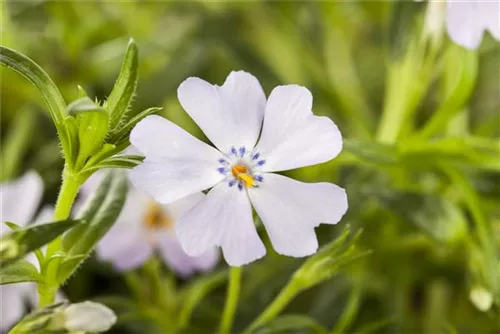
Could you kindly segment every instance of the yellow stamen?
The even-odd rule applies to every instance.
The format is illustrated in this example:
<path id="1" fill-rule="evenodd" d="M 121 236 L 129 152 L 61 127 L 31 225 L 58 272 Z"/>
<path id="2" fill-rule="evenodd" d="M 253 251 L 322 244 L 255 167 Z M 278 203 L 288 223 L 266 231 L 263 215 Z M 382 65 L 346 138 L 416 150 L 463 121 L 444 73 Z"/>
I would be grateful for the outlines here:
<path id="1" fill-rule="evenodd" d="M 239 173 L 238 178 L 244 181 L 247 187 L 255 186 L 256 184 L 255 180 L 254 179 L 251 175 L 245 174 L 240 174 Z"/>
<path id="2" fill-rule="evenodd" d="M 235 178 L 238 178 L 239 174 L 246 174 L 247 172 L 247 167 L 243 165 L 234 165 L 232 168 L 232 173 Z"/>
<path id="3" fill-rule="evenodd" d="M 247 174 L 248 170 L 246 166 L 242 165 L 234 165 L 232 168 L 232 173 L 234 177 L 243 181 L 247 187 L 255 186 L 256 184 L 255 180 L 254 179 L 252 175 Z"/>
<path id="4" fill-rule="evenodd" d="M 151 202 L 147 211 L 144 218 L 144 223 L 148 229 L 153 231 L 161 229 L 167 229 L 173 227 L 173 222 L 171 218 L 164 211 L 161 206 L 154 202 Z"/>

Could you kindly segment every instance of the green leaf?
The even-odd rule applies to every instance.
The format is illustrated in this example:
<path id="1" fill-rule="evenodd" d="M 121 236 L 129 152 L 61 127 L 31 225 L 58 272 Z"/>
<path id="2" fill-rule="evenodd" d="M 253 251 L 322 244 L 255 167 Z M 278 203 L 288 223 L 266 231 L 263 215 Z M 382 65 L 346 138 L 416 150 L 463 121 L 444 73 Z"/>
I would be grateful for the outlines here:
<path id="1" fill-rule="evenodd" d="M 2 250 L 0 253 L 0 259 L 4 267 L 22 258 L 27 254 L 39 248 L 48 243 L 69 229 L 81 222 L 78 220 L 64 220 L 49 223 L 32 225 L 24 229 L 18 229 L 4 236 L 0 239 L 0 243 L 2 243 Z M 3 245 L 11 245 L 13 248 L 7 250 L 3 249 Z M 11 250 L 15 250 L 15 252 L 11 252 Z"/>
<path id="2" fill-rule="evenodd" d="M 75 164 L 76 168 L 81 168 L 87 159 L 90 156 L 100 150 L 108 131 L 108 115 L 105 109 L 97 105 L 87 97 L 75 101 L 68 106 L 68 109 L 71 115 L 76 117 L 78 132 L 78 136 L 79 148 L 77 158 Z"/>
<path id="3" fill-rule="evenodd" d="M 153 107 L 145 110 L 135 116 L 129 120 L 126 124 L 122 126 L 116 131 L 112 131 L 109 137 L 109 143 L 115 143 L 120 141 L 123 139 L 128 137 L 130 132 L 135 125 L 144 118 L 154 113 L 161 111 L 163 109 L 160 107 Z"/>
<path id="4" fill-rule="evenodd" d="M 82 214 L 80 216 L 84 222 L 73 229 L 66 234 L 63 239 L 63 251 L 67 252 L 67 257 L 61 264 L 58 275 L 59 282 L 64 282 L 77 268 L 91 252 L 97 243 L 111 227 L 120 213 L 125 201 L 127 193 L 127 180 L 125 174 L 119 171 L 112 171 L 106 175 L 98 188 L 85 204 Z"/>
<path id="5" fill-rule="evenodd" d="M 63 123 L 65 115 L 66 104 L 61 94 L 56 86 L 45 71 L 32 60 L 24 55 L 16 51 L 0 45 L 0 63 L 5 66 L 15 71 L 23 76 L 39 90 L 49 109 L 52 118 L 58 130 L 63 127 Z"/>
<path id="6" fill-rule="evenodd" d="M 6 222 L 8 221 L 4 222 L 4 224 L 8 226 L 11 230 L 15 231 L 17 230 L 21 230 L 22 228 L 21 226 L 11 222 Z"/>
<path id="7" fill-rule="evenodd" d="M 403 193 L 386 194 L 382 197 L 389 210 L 407 221 L 412 223 L 432 238 L 440 242 L 451 243 L 459 241 L 466 235 L 467 227 L 467 220 L 459 208 L 452 202 L 440 196 L 435 196 L 431 194 Z"/>
<path id="8" fill-rule="evenodd" d="M 256 334 L 265 334 L 284 333 L 288 333 L 296 331 L 301 332 L 303 330 L 307 330 L 307 333 L 311 333 L 320 334 L 327 333 L 327 329 L 325 328 L 314 319 L 311 317 L 304 315 L 296 314 L 298 315 L 285 315 L 278 317 L 269 323 L 254 332 Z"/>
<path id="9" fill-rule="evenodd" d="M 66 115 L 66 104 L 60 92 L 54 83 L 43 69 L 32 60 L 26 56 L 16 51 L 0 45 L 0 64 L 9 68 L 15 71 L 24 77 L 39 90 L 48 108 L 49 112 L 57 130 L 63 151 L 66 155 L 67 151 L 67 140 L 64 123 L 64 119 Z"/>
<path id="10" fill-rule="evenodd" d="M 188 326 L 192 314 L 196 307 L 203 299 L 209 293 L 220 285 L 226 280 L 228 275 L 226 271 L 222 271 L 211 275 L 207 277 L 202 277 L 198 279 L 189 285 L 183 292 L 182 299 L 183 299 L 182 308 L 180 312 L 179 319 L 179 327 L 182 328 Z"/>
<path id="11" fill-rule="evenodd" d="M 65 154 L 66 152 L 66 161 L 72 168 L 75 166 L 78 155 L 79 146 L 78 131 L 78 124 L 76 119 L 70 115 L 65 118 L 65 129 L 67 141 L 66 148 Z"/>
<path id="12" fill-rule="evenodd" d="M 35 266 L 26 260 L 22 259 L 14 263 L 5 267 L 3 265 L 0 274 L 0 284 L 7 284 L 23 282 L 36 282 L 41 278 Z"/>
<path id="13" fill-rule="evenodd" d="M 374 142 L 361 141 L 349 139 L 345 139 L 343 145 L 345 150 L 351 153 L 359 158 L 368 162 L 379 164 L 386 164 L 390 165 L 396 163 L 398 160 L 398 153 L 394 146 L 381 144 Z"/>
<path id="14" fill-rule="evenodd" d="M 414 37 L 416 22 L 418 16 L 417 14 L 422 5 L 417 2 L 411 1 L 395 1 L 397 2 L 392 2 L 390 22 L 388 28 L 388 36 L 391 56 L 395 58 L 399 58 L 404 56 L 408 46 Z"/>
<path id="15" fill-rule="evenodd" d="M 98 163 L 83 170 L 84 173 L 106 168 L 118 168 L 129 169 L 135 167 L 140 164 L 144 160 L 144 156 L 134 155 L 117 155 L 119 156 L 114 156 L 104 160 Z"/>
<path id="16" fill-rule="evenodd" d="M 129 42 L 126 52 L 125 58 L 118 78 L 113 88 L 113 89 L 106 102 L 106 109 L 108 110 L 110 117 L 110 129 L 114 129 L 119 125 L 122 118 L 129 108 L 136 90 L 138 79 L 138 50 L 134 40 L 132 38 Z"/>
<path id="17" fill-rule="evenodd" d="M 451 43 L 444 57 L 444 61 L 445 67 L 443 72 L 442 83 L 443 96 L 442 103 L 432 117 L 426 124 L 424 128 L 418 135 L 421 138 L 427 138 L 436 133 L 461 110 L 469 99 L 474 89 L 478 74 L 478 53 Z"/>

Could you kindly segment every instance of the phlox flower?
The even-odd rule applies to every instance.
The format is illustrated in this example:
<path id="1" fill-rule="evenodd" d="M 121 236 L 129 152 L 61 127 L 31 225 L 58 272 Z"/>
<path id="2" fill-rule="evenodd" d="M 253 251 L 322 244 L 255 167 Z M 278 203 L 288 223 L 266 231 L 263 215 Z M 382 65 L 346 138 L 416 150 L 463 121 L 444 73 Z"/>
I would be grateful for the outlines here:
<path id="1" fill-rule="evenodd" d="M 455 43 L 469 49 L 476 49 L 481 42 L 484 31 L 489 31 L 496 40 L 500 40 L 500 3 L 498 0 L 488 1 L 455 1 L 447 0 L 447 30 L 450 37 Z"/>
<path id="2" fill-rule="evenodd" d="M 123 271 L 135 268 L 142 264 L 157 250 L 165 263 L 180 276 L 186 277 L 197 271 L 209 271 L 217 265 L 219 258 L 218 250 L 214 247 L 196 257 L 190 257 L 182 249 L 173 228 L 180 216 L 195 205 L 204 197 L 203 193 L 199 192 L 178 200 L 168 205 L 163 205 L 154 201 L 150 196 L 130 185 L 125 204 L 117 220 L 111 229 L 97 245 L 97 254 L 100 259 L 111 262 L 117 269 Z M 83 187 L 82 192 L 85 198 L 98 186 L 99 182 L 102 178 L 102 174 L 98 173 L 91 177 Z"/>
<path id="3" fill-rule="evenodd" d="M 26 227 L 31 221 L 40 203 L 44 189 L 43 182 L 39 175 L 34 170 L 26 173 L 21 177 L 13 181 L 0 184 L 0 190 L 1 206 L 0 215 L 1 219 L 0 233 L 0 237 L 9 233 L 10 229 L 2 223 L 7 221 L 12 222 L 22 227 Z M 5 332 L 17 322 L 22 317 L 25 312 L 25 301 L 35 304 L 37 299 L 36 286 L 32 283 L 17 283 L 15 284 L 1 285 L 0 288 L 1 311 L 0 316 L 0 332 Z M 33 263 L 38 263 L 32 254 L 28 258 Z M 46 218 L 45 213 L 40 219 Z"/>
<path id="4" fill-rule="evenodd" d="M 438 0 L 429 0 L 429 12 L 426 23 L 427 28 L 431 33 L 439 31 L 445 22 L 448 34 L 453 42 L 468 49 L 477 49 L 481 42 L 484 32 L 488 31 L 496 40 L 500 40 L 500 2 L 497 0 L 488 0 L 484 1 L 478 0 L 461 1 L 453 0 L 449 0 L 445 2 Z"/>
<path id="5" fill-rule="evenodd" d="M 314 116 L 312 112 L 312 95 L 306 88 L 295 85 L 279 86 L 274 89 L 267 100 L 259 81 L 248 72 L 231 72 L 222 86 L 213 85 L 198 78 L 188 78 L 178 88 L 178 98 L 183 108 L 200 127 L 216 148 L 212 147 L 197 139 L 173 123 L 159 116 L 149 116 L 138 123 L 131 133 L 130 142 L 145 155 L 145 161 L 130 172 L 131 181 L 161 203 L 171 203 L 183 197 L 211 188 L 207 195 L 192 209 L 182 216 L 175 229 L 184 251 L 191 256 L 199 256 L 214 246 L 220 246 L 227 263 L 233 266 L 240 266 L 265 256 L 266 250 L 253 224 L 252 205 L 260 217 L 277 252 L 288 256 L 303 257 L 316 252 L 318 244 L 314 229 L 321 223 L 336 224 L 347 210 L 346 192 L 332 183 L 304 183 L 274 173 L 329 161 L 338 155 L 342 148 L 341 134 L 330 118 Z"/>

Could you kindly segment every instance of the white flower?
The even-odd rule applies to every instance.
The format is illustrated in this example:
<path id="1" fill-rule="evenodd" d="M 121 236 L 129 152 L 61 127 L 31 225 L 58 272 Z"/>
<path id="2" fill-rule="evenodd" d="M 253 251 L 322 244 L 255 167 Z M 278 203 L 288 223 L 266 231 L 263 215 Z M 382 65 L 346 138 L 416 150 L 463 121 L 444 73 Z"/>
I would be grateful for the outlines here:
<path id="1" fill-rule="evenodd" d="M 457 1 L 447 0 L 447 30 L 450 37 L 455 43 L 469 49 L 477 49 L 482 39 L 483 34 L 485 30 L 489 31 L 496 40 L 500 40 L 500 3 L 498 0 L 488 1 Z"/>
<path id="2" fill-rule="evenodd" d="M 116 316 L 112 310 L 101 304 L 88 301 L 70 305 L 63 311 L 65 319 L 65 328 L 71 331 L 96 332 L 104 332 L 109 330 L 116 322 Z"/>
<path id="3" fill-rule="evenodd" d="M 253 223 L 251 202 L 264 223 L 272 243 L 278 253 L 301 258 L 317 251 L 318 243 L 314 229 L 321 223 L 336 224 L 347 210 L 347 199 L 344 189 L 330 183 L 306 184 L 271 172 L 283 171 L 321 163 L 333 159 L 342 149 L 341 135 L 335 124 L 327 117 L 318 117 L 312 114 L 312 95 L 306 88 L 294 85 L 275 87 L 266 104 L 266 97 L 257 79 L 247 72 L 231 72 L 222 87 L 210 84 L 198 78 L 189 78 L 180 85 L 177 95 L 183 107 L 217 148 L 212 147 L 198 140 L 168 120 L 157 116 L 150 116 L 142 120 L 131 132 L 131 143 L 145 155 L 145 161 L 130 172 L 131 179 L 136 186 L 145 190 L 160 203 L 170 203 L 190 194 L 212 188 L 203 200 L 183 216 L 176 226 L 176 232 L 184 250 L 191 256 L 198 256 L 214 246 L 220 246 L 229 265 L 238 266 L 251 262 L 265 255 L 266 251 Z"/>
<path id="4" fill-rule="evenodd" d="M 10 229 L 3 223 L 6 221 L 12 222 L 22 227 L 27 226 L 31 221 L 39 205 L 43 192 L 43 182 L 37 173 L 30 171 L 25 174 L 20 178 L 14 181 L 0 184 L 0 197 L 1 201 L 0 220 L 0 237 L 10 232 Z M 13 325 L 22 317 L 25 312 L 25 306 L 24 302 L 26 299 L 32 302 L 36 299 L 36 287 L 31 283 L 16 283 L 18 284 L 0 285 L 1 314 L 0 331 L 5 331 Z"/>
<path id="5" fill-rule="evenodd" d="M 425 34 L 440 36 L 442 28 L 446 22 L 447 31 L 452 41 L 457 44 L 469 49 L 477 49 L 481 42 L 484 31 L 488 31 L 496 40 L 500 40 L 500 2 L 497 0 L 448 0 L 445 2 L 442 0 L 429 0 L 425 22 Z M 414 0 L 418 2 L 423 0 Z"/>
<path id="6" fill-rule="evenodd" d="M 195 205 L 204 197 L 203 193 L 197 193 L 167 205 L 163 205 L 156 202 L 149 196 L 140 190 L 130 186 L 126 201 L 121 213 L 114 225 L 97 246 L 97 254 L 101 259 L 111 261 L 118 270 L 129 270 L 142 264 L 152 255 L 154 250 L 158 250 L 165 263 L 182 277 L 186 277 L 197 271 L 207 271 L 212 269 L 217 265 L 219 258 L 219 253 L 215 247 L 196 257 L 190 257 L 182 249 L 173 228 L 180 216 Z M 85 197 L 91 190 L 95 190 L 103 176 L 98 173 L 89 179 L 82 189 Z"/>

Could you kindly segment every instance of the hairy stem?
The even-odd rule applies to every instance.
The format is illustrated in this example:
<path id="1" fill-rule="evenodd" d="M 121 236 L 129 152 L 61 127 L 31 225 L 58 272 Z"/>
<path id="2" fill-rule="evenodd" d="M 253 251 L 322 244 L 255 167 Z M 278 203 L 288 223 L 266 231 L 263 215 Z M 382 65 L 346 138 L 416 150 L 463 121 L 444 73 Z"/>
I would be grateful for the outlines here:
<path id="1" fill-rule="evenodd" d="M 49 305 L 53 303 L 60 283 L 57 280 L 57 274 L 60 262 L 60 259 L 49 259 L 52 255 L 61 250 L 62 244 L 62 237 L 58 237 L 48 245 L 45 260 L 48 261 L 47 266 L 40 266 L 47 269 L 44 271 L 45 277 L 45 284 L 38 287 L 40 306 L 41 307 Z M 54 215 L 54 220 L 66 220 L 70 215 L 73 204 L 77 195 L 80 184 L 74 174 L 68 173 L 65 168 L 63 172 L 63 177 L 62 184 L 56 204 Z"/>

